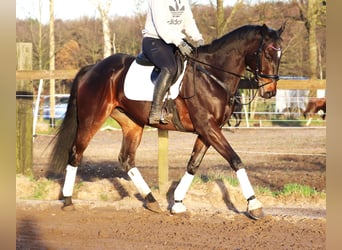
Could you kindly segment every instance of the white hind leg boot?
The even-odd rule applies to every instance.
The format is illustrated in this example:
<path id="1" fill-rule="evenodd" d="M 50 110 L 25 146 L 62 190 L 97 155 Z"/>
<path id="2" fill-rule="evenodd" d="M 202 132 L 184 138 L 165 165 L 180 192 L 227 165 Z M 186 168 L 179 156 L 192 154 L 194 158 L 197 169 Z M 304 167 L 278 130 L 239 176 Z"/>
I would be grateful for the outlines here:
<path id="1" fill-rule="evenodd" d="M 62 192 L 64 197 L 71 197 L 73 193 L 73 190 L 75 182 L 77 170 L 79 168 L 68 165 L 66 168 L 66 174 L 63 188 Z"/>
<path id="2" fill-rule="evenodd" d="M 190 174 L 187 171 L 177 186 L 174 192 L 174 197 L 175 203 L 172 207 L 171 212 L 174 213 L 182 213 L 186 211 L 186 208 L 182 202 L 188 190 L 189 189 L 194 177 L 194 175 Z"/>

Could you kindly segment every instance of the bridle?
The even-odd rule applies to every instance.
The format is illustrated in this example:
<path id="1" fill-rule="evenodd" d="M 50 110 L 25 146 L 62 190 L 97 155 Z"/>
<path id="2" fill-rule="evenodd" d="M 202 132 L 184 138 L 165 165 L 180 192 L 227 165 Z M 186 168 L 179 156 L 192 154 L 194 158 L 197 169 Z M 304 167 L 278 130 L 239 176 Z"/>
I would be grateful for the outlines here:
<path id="1" fill-rule="evenodd" d="M 279 76 L 278 74 L 274 75 L 260 73 L 261 61 L 261 56 L 262 50 L 264 46 L 264 39 L 262 38 L 260 45 L 256 53 L 257 60 L 256 61 L 256 69 L 254 73 L 252 70 L 248 70 L 251 71 L 255 76 L 255 77 L 259 83 L 259 78 L 263 78 L 270 79 L 277 81 L 279 80 Z M 272 49 L 280 52 L 281 50 L 281 48 L 276 48 L 271 44 L 267 46 Z M 279 66 L 280 65 L 277 65 L 277 69 Z M 262 86 L 264 86 L 263 84 Z"/>
<path id="2" fill-rule="evenodd" d="M 243 75 L 238 74 L 234 72 L 228 71 L 197 59 L 197 48 L 195 48 L 195 52 L 196 58 L 194 57 L 187 57 L 189 60 L 194 62 L 194 66 L 196 70 L 198 70 L 202 72 L 208 76 L 216 82 L 230 94 L 229 90 L 224 83 L 204 68 L 201 65 L 204 65 L 216 70 L 219 71 L 241 78 L 247 78 L 251 80 L 250 78 Z M 279 75 L 277 74 L 272 75 L 270 74 L 263 74 L 260 69 L 261 65 L 261 58 L 262 50 L 264 46 L 264 38 L 262 38 L 258 49 L 254 54 L 256 55 L 256 68 L 257 69 L 253 70 L 247 67 L 246 70 L 250 72 L 254 75 L 253 80 L 257 83 L 258 87 L 258 89 L 262 88 L 267 85 L 272 83 L 272 81 L 268 81 L 265 83 L 260 84 L 260 78 L 269 79 L 277 81 L 279 80 Z M 276 48 L 271 44 L 270 43 L 269 47 L 277 51 L 281 51 L 281 48 Z M 200 64 L 200 65 L 196 65 L 196 63 Z M 254 95 L 253 100 L 255 97 Z M 279 67 L 279 65 L 276 66 Z"/>

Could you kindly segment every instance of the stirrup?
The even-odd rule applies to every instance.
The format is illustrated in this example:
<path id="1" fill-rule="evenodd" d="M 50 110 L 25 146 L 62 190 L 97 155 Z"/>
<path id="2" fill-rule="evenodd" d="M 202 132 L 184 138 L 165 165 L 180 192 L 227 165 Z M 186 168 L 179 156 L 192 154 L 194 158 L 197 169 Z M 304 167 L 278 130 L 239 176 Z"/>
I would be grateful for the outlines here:
<path id="1" fill-rule="evenodd" d="M 167 125 L 168 123 L 168 121 L 162 117 L 159 119 L 152 119 L 154 120 L 149 119 L 149 125 L 159 125 L 157 124 Z"/>
<path id="2" fill-rule="evenodd" d="M 159 119 L 160 124 L 167 125 L 168 123 L 168 121 L 163 117 L 165 116 L 161 116 L 160 121 Z"/>
<path id="3" fill-rule="evenodd" d="M 164 120 L 163 112 L 162 111 L 156 115 L 154 112 L 154 114 L 150 114 L 149 118 L 148 118 L 150 126 L 151 125 L 156 125 L 161 124 L 165 125 L 169 123 L 168 122 L 165 118 Z"/>

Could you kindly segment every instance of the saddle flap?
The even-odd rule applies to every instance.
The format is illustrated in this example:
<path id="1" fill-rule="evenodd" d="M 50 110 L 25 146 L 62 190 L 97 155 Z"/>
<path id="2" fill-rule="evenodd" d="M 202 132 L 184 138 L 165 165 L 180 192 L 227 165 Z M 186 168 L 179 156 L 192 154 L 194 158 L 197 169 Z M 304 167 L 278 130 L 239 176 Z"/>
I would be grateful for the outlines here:
<path id="1" fill-rule="evenodd" d="M 154 66 L 143 66 L 138 64 L 135 59 L 132 63 L 126 75 L 124 85 L 124 91 L 125 95 L 128 99 L 140 101 L 153 101 L 153 93 L 155 84 L 153 80 L 157 77 L 159 73 Z M 176 81 L 170 88 L 170 93 L 169 98 L 174 99 L 178 96 L 185 70 L 186 66 L 186 61 L 184 67 Z"/>

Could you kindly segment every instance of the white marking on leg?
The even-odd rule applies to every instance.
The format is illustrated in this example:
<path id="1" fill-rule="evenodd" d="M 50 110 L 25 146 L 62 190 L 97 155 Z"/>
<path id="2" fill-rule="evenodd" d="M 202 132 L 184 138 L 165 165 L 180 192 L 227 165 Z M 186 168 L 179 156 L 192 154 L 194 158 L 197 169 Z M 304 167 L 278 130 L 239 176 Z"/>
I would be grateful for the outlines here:
<path id="1" fill-rule="evenodd" d="M 128 174 L 131 179 L 141 195 L 142 195 L 144 199 L 151 191 L 149 187 L 143 178 L 139 170 L 135 167 L 128 171 Z"/>
<path id="2" fill-rule="evenodd" d="M 311 122 L 312 118 L 313 117 L 310 117 L 307 122 L 306 125 L 307 126 L 309 126 Z"/>
<path id="3" fill-rule="evenodd" d="M 75 182 L 77 170 L 79 168 L 75 167 L 71 166 L 72 165 L 67 165 L 66 170 L 66 175 L 64 184 L 63 189 L 63 196 L 66 197 L 71 197 L 73 193 L 73 190 Z"/>

